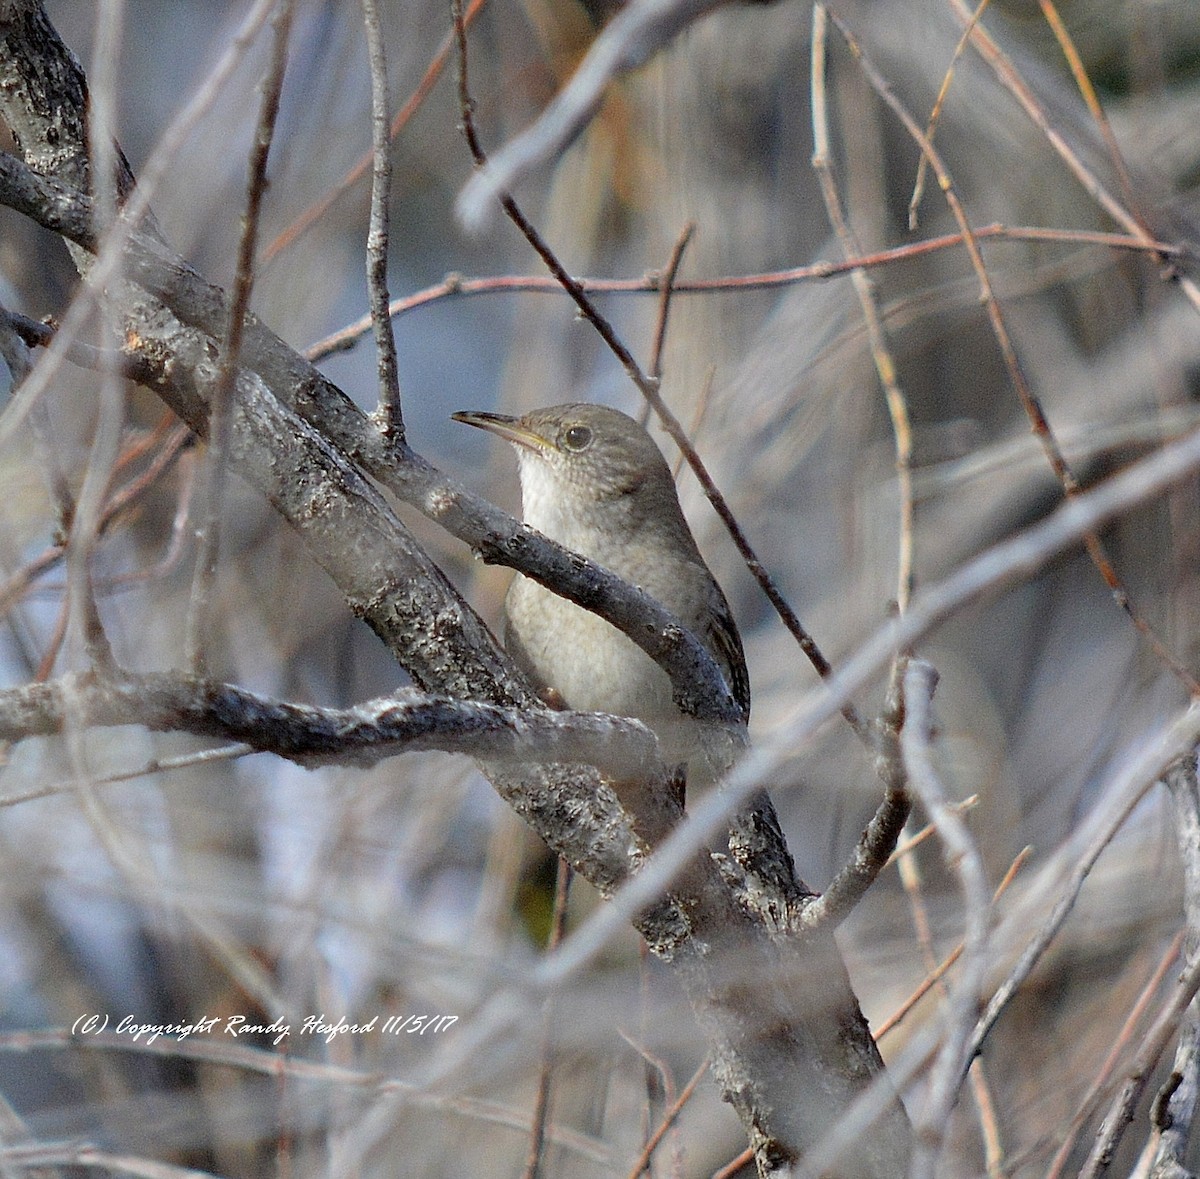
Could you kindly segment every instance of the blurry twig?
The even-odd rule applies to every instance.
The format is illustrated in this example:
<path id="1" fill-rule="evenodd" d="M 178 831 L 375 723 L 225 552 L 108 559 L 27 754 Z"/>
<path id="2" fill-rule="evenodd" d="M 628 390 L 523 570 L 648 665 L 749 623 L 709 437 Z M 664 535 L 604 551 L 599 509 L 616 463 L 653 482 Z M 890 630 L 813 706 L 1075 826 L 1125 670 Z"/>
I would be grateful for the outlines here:
<path id="1" fill-rule="evenodd" d="M 419 1083 L 381 1077 L 376 1069 L 356 1069 L 252 1046 L 226 1035 L 196 1035 L 183 1040 L 167 1036 L 135 1038 L 128 1033 L 102 1032 L 76 1037 L 69 1028 L 54 1027 L 0 1033 L 0 1053 L 71 1052 L 131 1053 L 214 1065 L 269 1078 L 284 1076 L 310 1084 L 319 1084 L 378 1094 L 402 1094 L 408 1106 L 454 1114 L 490 1126 L 526 1131 L 530 1128 L 528 1113 L 514 1107 L 473 1097 L 432 1092 Z M 612 1152 L 606 1144 L 581 1131 L 551 1126 L 547 1135 L 552 1142 L 591 1163 L 612 1168 Z"/>
<path id="2" fill-rule="evenodd" d="M 883 783 L 884 793 L 873 815 L 864 828 L 848 860 L 838 871 L 822 894 L 804 906 L 802 920 L 804 927 L 815 928 L 828 923 L 838 924 L 855 907 L 889 861 L 911 810 L 911 802 L 907 787 L 907 774 L 900 748 L 900 734 L 905 722 L 904 703 L 897 670 L 904 663 L 892 651 L 891 670 L 883 714 L 873 730 L 856 731 L 874 757 L 876 774 Z"/>
<path id="3" fill-rule="evenodd" d="M 926 127 L 926 137 L 933 142 L 943 106 L 951 85 L 956 64 L 962 54 L 968 40 L 970 31 L 981 18 L 991 0 L 981 0 L 972 16 L 970 22 L 958 41 L 934 102 Z M 918 211 L 924 192 L 928 168 L 928 158 L 922 153 L 919 158 L 913 191 L 909 204 L 909 229 L 914 232 L 918 226 Z"/>
<path id="4" fill-rule="evenodd" d="M 937 674 L 930 664 L 915 659 L 908 664 L 903 680 L 906 720 L 900 738 L 909 781 L 938 830 L 949 868 L 958 876 L 964 903 L 964 925 L 962 968 L 945 1004 L 945 1024 L 941 1048 L 928 1080 L 928 1087 L 919 1116 L 914 1120 L 914 1148 L 910 1175 L 915 1179 L 933 1177 L 950 1116 L 972 1055 L 968 1055 L 968 1045 L 987 966 L 987 937 L 991 912 L 991 900 L 979 847 L 960 817 L 949 805 L 933 763 L 930 745 L 932 733 L 931 705 Z"/>
<path id="5" fill-rule="evenodd" d="M 270 64 L 261 85 L 262 101 L 247 166 L 246 197 L 226 329 L 221 345 L 219 369 L 209 404 L 209 475 L 204 516 L 200 531 L 185 636 L 185 661 L 192 671 L 203 671 L 220 547 L 225 486 L 227 481 L 233 410 L 232 403 L 239 365 L 244 330 L 254 279 L 256 246 L 262 202 L 267 185 L 266 168 L 276 124 L 288 58 L 288 45 L 294 0 L 280 0 L 272 19 L 273 39 Z"/>
<path id="6" fill-rule="evenodd" d="M 1200 705 L 1193 704 L 1121 766 L 1094 809 L 1064 847 L 1060 856 L 1069 866 L 1062 884 L 1055 883 L 1056 897 L 1034 933 L 980 1015 L 971 1038 L 971 1055 L 979 1051 L 1000 1015 L 1039 962 L 1074 907 L 1077 898 L 1094 865 L 1143 797 L 1148 793 L 1173 760 L 1200 741 Z"/>
<path id="7" fill-rule="evenodd" d="M 252 47 L 255 38 L 278 0 L 255 0 L 218 63 L 206 76 L 188 103 L 177 113 L 141 170 L 136 185 L 121 207 L 121 216 L 97 246 L 97 255 L 87 268 L 87 280 L 76 294 L 48 346 L 47 357 L 36 366 L 21 391 L 21 396 L 13 400 L 0 418 L 0 443 L 10 438 L 53 379 L 60 362 L 80 346 L 75 339 L 88 319 L 99 294 L 118 276 L 125 260 L 123 251 L 136 231 L 143 228 L 152 238 L 157 232 L 150 210 L 150 202 L 196 123 L 217 99 L 229 77 Z"/>
<path id="8" fill-rule="evenodd" d="M 852 31 L 834 14 L 830 14 L 869 82 L 899 120 L 929 160 L 949 208 L 963 235 L 963 243 L 980 284 L 980 294 L 1009 377 L 1051 468 L 1069 500 L 1079 494 L 1079 485 L 1057 442 L 1043 408 L 1026 377 L 995 292 L 976 237 L 942 158 L 859 44 Z M 1084 537 L 1085 549 L 1118 604 L 1158 658 L 1194 696 L 1200 696 L 1200 684 L 1167 647 L 1146 620 L 1135 609 L 1099 535 L 1093 532 Z"/>
<path id="9" fill-rule="evenodd" d="M 150 441 L 162 444 L 144 471 L 122 487 L 110 493 L 99 526 L 100 535 L 104 534 L 118 515 L 129 507 L 172 466 L 190 440 L 191 432 L 184 426 L 176 424 L 167 434 L 164 429 L 174 419 L 167 417 L 146 443 L 134 443 L 117 462 L 117 471 L 140 453 Z M 64 542 L 49 547 L 11 575 L 0 587 L 0 616 L 6 613 L 33 581 L 61 561 L 66 551 Z"/>
<path id="10" fill-rule="evenodd" d="M 108 785 L 218 761 L 232 760 L 259 752 L 246 743 L 237 743 L 198 751 L 191 753 L 154 759 L 134 769 L 100 775 L 90 775 L 87 781 L 89 787 Z M 59 794 L 77 791 L 81 784 L 74 781 L 61 781 L 20 792 L 0 795 L 0 807 L 6 807 Z"/>
<path id="11" fill-rule="evenodd" d="M 989 65 L 999 80 L 1017 100 L 1031 120 L 1090 196 L 1120 225 L 1133 237 L 1147 244 L 1153 239 L 1134 215 L 1110 194 L 1095 174 L 1082 160 L 1059 131 L 1053 125 L 1044 107 L 1005 54 L 981 25 L 975 25 L 968 30 L 973 46 Z M 1193 306 L 1200 310 L 1200 289 L 1194 281 L 1174 268 L 1168 268 L 1167 277 L 1179 286 Z M 971 17 L 964 0 L 949 0 L 961 20 L 969 25 Z"/>
<path id="12" fill-rule="evenodd" d="M 914 584 L 914 508 L 912 474 L 912 430 L 905 396 L 898 379 L 896 367 L 878 309 L 875 290 L 865 270 L 857 266 L 850 274 L 867 329 L 873 361 L 883 390 L 894 437 L 899 505 L 897 591 L 896 602 L 900 613 L 906 609 Z M 827 213 L 847 262 L 862 255 L 861 246 L 843 211 L 834 173 L 830 150 L 826 84 L 826 54 L 828 15 L 824 4 L 814 4 L 811 61 L 812 118 L 814 139 L 812 163 L 819 182 Z"/>
<path id="13" fill-rule="evenodd" d="M 644 63 L 691 23 L 722 4 L 726 0 L 633 0 L 624 6 L 597 37 L 573 75 L 531 127 L 504 146 L 492 161 L 480 160 L 480 169 L 461 191 L 456 206 L 461 220 L 471 229 L 482 229 L 496 199 L 503 204 L 509 191 L 533 168 L 564 150 L 582 130 L 599 107 L 607 84 L 621 72 Z"/>
<path id="14" fill-rule="evenodd" d="M 1107 118 L 1078 51 L 1052 0 L 1039 0 L 1043 16 L 1052 29 L 1078 88 L 1104 141 L 1126 203 L 1145 234 L 1149 235 L 1149 231 L 1137 207 L 1137 195 L 1110 122 Z M 969 36 L 971 29 L 967 29 L 963 37 Z"/>
<path id="15" fill-rule="evenodd" d="M 372 127 L 372 181 L 369 229 L 367 239 L 367 288 L 376 346 L 376 361 L 379 389 L 378 423 L 389 441 L 403 445 L 404 431 L 395 338 L 389 312 L 388 278 L 389 214 L 391 183 L 390 139 L 388 121 L 390 102 L 386 55 L 377 0 L 361 0 L 370 63 Z"/>
<path id="16" fill-rule="evenodd" d="M 83 476 L 74 505 L 65 555 L 68 592 L 64 605 L 65 628 L 81 642 L 93 667 L 109 672 L 115 665 L 115 658 L 101 622 L 91 583 L 91 560 L 98 538 L 104 503 L 119 455 L 126 410 L 125 387 L 117 365 L 111 362 L 123 327 L 114 299 L 100 301 L 99 316 L 105 359 L 99 370 L 98 404 Z M 93 200 L 93 233 L 103 241 L 116 230 L 119 206 L 128 188 L 128 174 L 117 146 L 117 65 L 124 26 L 124 7 L 120 0 L 99 0 L 93 46 L 94 63 L 85 130 L 89 165 L 86 182 Z M 48 671 L 53 662 L 53 654 L 43 664 Z"/>
<path id="17" fill-rule="evenodd" d="M 888 860 L 889 865 L 910 854 L 917 847 L 935 834 L 936 830 L 933 824 L 928 824 L 913 834 L 897 847 Z M 951 804 L 958 813 L 964 813 L 979 804 L 980 799 L 978 794 L 972 794 L 961 801 Z"/>

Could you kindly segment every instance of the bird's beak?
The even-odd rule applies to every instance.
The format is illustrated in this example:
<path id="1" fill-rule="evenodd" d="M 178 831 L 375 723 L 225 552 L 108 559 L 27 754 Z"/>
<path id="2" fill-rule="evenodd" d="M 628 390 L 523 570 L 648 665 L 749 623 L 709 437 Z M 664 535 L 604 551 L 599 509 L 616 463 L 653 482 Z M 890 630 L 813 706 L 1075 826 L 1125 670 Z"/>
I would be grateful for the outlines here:
<path id="1" fill-rule="evenodd" d="M 451 415 L 452 420 L 478 427 L 494 434 L 514 444 L 536 452 L 546 452 L 554 449 L 553 442 L 523 425 L 520 419 L 509 415 L 480 411 L 459 411 Z"/>

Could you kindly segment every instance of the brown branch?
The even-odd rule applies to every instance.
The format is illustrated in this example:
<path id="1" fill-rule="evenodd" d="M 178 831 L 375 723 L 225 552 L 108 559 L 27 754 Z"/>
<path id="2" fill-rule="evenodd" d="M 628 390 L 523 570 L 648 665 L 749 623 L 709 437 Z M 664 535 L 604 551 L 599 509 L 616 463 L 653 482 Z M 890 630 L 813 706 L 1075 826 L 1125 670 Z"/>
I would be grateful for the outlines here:
<path id="1" fill-rule="evenodd" d="M 955 233 L 888 248 L 842 262 L 822 260 L 805 266 L 746 275 L 676 281 L 672 286 L 672 294 L 689 296 L 731 291 L 771 290 L 812 281 L 824 281 L 864 269 L 883 267 L 963 245 L 963 233 Z M 1052 242 L 1158 255 L 1180 260 L 1195 258 L 1195 250 L 1185 243 L 1172 244 L 1154 240 L 1148 242 L 1128 235 L 1093 231 L 993 224 L 975 229 L 974 234 L 978 241 L 1029 241 Z M 557 278 L 541 276 L 502 276 L 469 278 L 452 273 L 437 284 L 394 300 L 388 308 L 393 319 L 449 298 L 519 293 L 559 295 L 566 293 Z M 579 288 L 589 295 L 660 295 L 663 275 L 653 272 L 636 279 L 575 278 Z M 352 348 L 373 330 L 369 314 L 307 347 L 305 357 L 313 362 Z"/>
<path id="2" fill-rule="evenodd" d="M 667 266 L 658 280 L 659 294 L 658 311 L 648 368 L 648 379 L 661 383 L 662 364 L 671 300 L 684 253 L 695 231 L 695 223 L 689 221 L 681 231 L 673 247 Z"/>
<path id="3" fill-rule="evenodd" d="M 700 1082 L 709 1068 L 709 1061 L 707 1057 L 698 1067 L 677 1098 L 664 1114 L 655 1130 L 650 1136 L 638 1158 L 628 1174 L 628 1179 L 636 1179 L 648 1170 L 653 1154 L 692 1096 Z"/>

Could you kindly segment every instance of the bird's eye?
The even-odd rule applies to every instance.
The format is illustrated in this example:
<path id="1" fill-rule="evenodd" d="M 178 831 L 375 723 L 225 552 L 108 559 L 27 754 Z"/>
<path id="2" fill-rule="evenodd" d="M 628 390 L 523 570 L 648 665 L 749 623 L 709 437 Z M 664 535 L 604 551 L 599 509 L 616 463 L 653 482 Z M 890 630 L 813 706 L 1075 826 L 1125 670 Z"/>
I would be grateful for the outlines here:
<path id="1" fill-rule="evenodd" d="M 582 425 L 569 426 L 563 433 L 562 438 L 564 446 L 569 450 L 578 452 L 586 449 L 592 441 L 593 435 L 592 431 L 589 427 Z"/>

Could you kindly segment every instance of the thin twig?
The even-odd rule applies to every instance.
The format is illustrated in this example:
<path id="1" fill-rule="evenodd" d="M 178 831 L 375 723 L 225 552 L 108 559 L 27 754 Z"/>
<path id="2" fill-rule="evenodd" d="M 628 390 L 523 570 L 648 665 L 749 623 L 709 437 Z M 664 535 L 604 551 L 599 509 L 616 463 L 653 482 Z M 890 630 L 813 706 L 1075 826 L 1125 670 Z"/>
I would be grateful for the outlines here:
<path id="1" fill-rule="evenodd" d="M 931 837 L 936 834 L 936 828 L 931 824 L 927 824 L 899 844 L 888 860 L 888 866 L 896 862 L 901 858 L 910 854 L 919 846 Z M 973 794 L 953 805 L 959 813 L 964 813 L 978 805 L 981 797 L 977 794 Z"/>
<path id="2" fill-rule="evenodd" d="M 673 295 L 697 295 L 720 292 L 776 289 L 810 281 L 824 281 L 845 275 L 860 267 L 869 270 L 963 245 L 963 233 L 955 233 L 888 248 L 843 262 L 823 260 L 805 266 L 745 275 L 675 281 Z M 503 276 L 468 278 L 452 273 L 435 285 L 392 301 L 388 310 L 394 319 L 445 299 L 507 293 L 562 295 L 565 289 L 557 278 L 542 276 Z M 995 223 L 973 231 L 977 240 L 1054 242 L 1165 256 L 1179 260 L 1193 258 L 1195 251 L 1186 244 L 1172 244 L 1153 240 L 1149 242 L 1126 235 L 1087 230 L 1078 231 L 1041 227 L 1009 227 Z M 576 278 L 579 287 L 588 294 L 623 295 L 657 294 L 661 288 L 661 276 L 656 271 L 637 279 Z M 352 348 L 373 330 L 369 314 L 307 347 L 304 356 L 312 362 Z"/>
<path id="3" fill-rule="evenodd" d="M 288 57 L 288 44 L 294 0 L 281 0 L 272 19 L 273 37 L 271 59 L 262 84 L 262 99 L 247 168 L 246 197 L 227 324 L 221 347 L 219 370 L 211 395 L 209 426 L 209 476 L 204 517 L 199 536 L 185 638 L 185 660 L 194 672 L 204 670 L 210 630 L 212 604 L 219 558 L 233 410 L 232 403 L 239 365 L 244 328 L 254 282 L 256 245 L 263 197 L 267 186 L 266 169 L 277 120 Z"/>
<path id="4" fill-rule="evenodd" d="M 938 830 L 949 868 L 958 876 L 964 903 L 964 926 L 962 970 L 946 1001 L 942 1045 L 929 1078 L 928 1089 L 919 1115 L 914 1122 L 914 1147 L 910 1175 L 917 1179 L 933 1176 L 950 1117 L 969 1062 L 967 1047 L 978 1008 L 987 962 L 986 952 L 991 910 L 991 895 L 978 845 L 960 816 L 949 806 L 932 758 L 932 698 L 938 675 L 930 665 L 917 659 L 908 663 L 903 684 L 907 718 L 900 738 L 909 781 Z"/>
<path id="5" fill-rule="evenodd" d="M 893 1030 L 940 980 L 961 956 L 963 946 L 961 941 L 947 956 L 930 971 L 913 992 L 894 1012 L 878 1025 L 875 1031 L 877 1041 Z M 1032 848 L 1027 846 L 1014 859 L 1008 870 L 993 894 L 992 900 L 993 906 L 1009 887 L 1019 871 L 1032 855 Z M 907 848 L 897 850 L 897 856 L 903 856 L 919 840 L 913 839 Z M 965 809 L 963 803 L 951 804 L 954 813 L 961 814 Z M 937 832 L 931 823 L 921 834 L 921 838 Z"/>
<path id="6" fill-rule="evenodd" d="M 68 631 L 72 629 L 95 665 L 109 671 L 114 665 L 114 657 L 100 621 L 91 584 L 91 560 L 98 539 L 101 513 L 119 453 L 125 416 L 125 390 L 117 367 L 109 362 L 100 369 L 98 412 L 85 473 L 75 508 L 66 552 Z M 97 13 L 94 53 L 95 57 L 88 123 L 88 151 L 96 235 L 103 238 L 112 234 L 122 193 L 116 142 L 116 80 L 124 22 L 124 6 L 121 0 L 102 0 Z M 120 315 L 114 300 L 101 302 L 101 334 L 106 347 L 120 339 Z"/>
<path id="7" fill-rule="evenodd" d="M 97 535 L 103 536 L 116 518 L 139 498 L 163 475 L 170 470 L 192 436 L 186 427 L 176 425 L 144 471 L 122 487 L 110 493 L 99 523 Z M 49 547 L 15 572 L 4 582 L 0 584 L 0 616 L 4 615 L 33 582 L 60 562 L 66 552 L 66 543 L 60 543 Z M 120 470 L 132 457 L 128 450 L 118 461 L 115 469 Z M 137 444 L 129 450 L 139 450 Z"/>
<path id="8" fill-rule="evenodd" d="M 220 746 L 191 753 L 154 759 L 134 769 L 89 777 L 87 785 L 92 788 L 217 762 L 241 758 L 259 752 L 247 743 Z M 80 790 L 80 782 L 68 780 L 37 786 L 24 791 L 0 795 L 0 808 Z"/>
<path id="9" fill-rule="evenodd" d="M 971 31 L 981 18 L 991 0 L 981 0 L 955 47 L 950 63 L 947 67 L 926 126 L 926 137 L 933 142 L 943 106 L 951 85 L 956 65 L 964 50 Z M 912 196 L 909 203 L 909 231 L 915 231 L 918 226 L 918 210 L 923 197 L 928 169 L 928 159 L 923 153 L 919 158 Z"/>
<path id="10" fill-rule="evenodd" d="M 1070 869 L 1054 903 L 991 998 L 976 1024 L 971 1039 L 971 1055 L 979 1051 L 999 1017 L 1041 959 L 1073 909 L 1076 900 L 1096 861 L 1170 762 L 1186 749 L 1191 749 L 1200 738 L 1200 708 L 1194 704 L 1120 769 L 1092 814 L 1073 836 L 1068 847 Z"/>
<path id="11" fill-rule="evenodd" d="M 859 266 L 850 272 L 851 281 L 859 301 L 877 374 L 883 390 L 893 433 L 899 506 L 896 604 L 900 612 L 905 611 L 912 592 L 915 574 L 914 505 L 912 474 L 913 437 L 906 398 L 897 378 L 897 369 L 882 322 L 873 285 L 865 270 Z M 862 256 L 862 248 L 844 212 L 834 175 L 829 143 L 829 130 L 826 95 L 826 74 L 827 12 L 824 4 L 814 4 L 811 57 L 811 84 L 814 149 L 812 160 L 828 215 L 846 260 Z"/>
<path id="12" fill-rule="evenodd" d="M 361 0 L 370 64 L 372 99 L 372 180 L 370 220 L 367 242 L 367 288 L 376 347 L 376 363 L 379 387 L 379 406 L 377 418 L 386 438 L 394 444 L 403 445 L 404 432 L 395 338 L 389 312 L 388 280 L 389 216 L 391 169 L 388 114 L 390 107 L 386 54 L 377 0 Z"/>
<path id="13" fill-rule="evenodd" d="M 754 1164 L 754 1152 L 748 1148 L 713 1173 L 711 1179 L 734 1179 L 743 1172 L 744 1168 Z"/>
<path id="14" fill-rule="evenodd" d="M 1200 988 L 1200 957 L 1181 974 L 1172 994 L 1140 1041 L 1138 1050 L 1128 1068 L 1126 1081 L 1114 1099 L 1098 1133 L 1088 1160 L 1079 1172 L 1080 1179 L 1093 1179 L 1107 1172 L 1125 1130 L 1132 1120 L 1136 1106 L 1166 1045 L 1175 1033 L 1181 1018 Z"/>
<path id="15" fill-rule="evenodd" d="M 662 359 L 666 336 L 670 305 L 679 269 L 686 249 L 695 231 L 695 222 L 689 221 L 685 225 L 675 243 L 667 266 L 659 281 L 659 306 L 648 370 L 649 379 L 660 383 L 662 375 Z"/>
<path id="16" fill-rule="evenodd" d="M 277 0 L 255 0 L 216 66 L 210 70 L 186 106 L 177 113 L 141 170 L 137 182 L 121 209 L 122 216 L 96 245 L 98 252 L 87 268 L 87 281 L 73 300 L 50 343 L 47 356 L 34 370 L 18 398 L 11 402 L 0 421 L 0 445 L 13 436 L 29 411 L 54 380 L 62 359 L 69 358 L 101 292 L 117 278 L 126 260 L 123 253 L 133 235 L 142 228 L 153 237 L 156 231 L 149 205 L 192 130 L 224 90 L 229 77 L 245 57 L 263 23 L 267 20 Z M 122 172 L 122 187 L 133 180 Z"/>
<path id="17" fill-rule="evenodd" d="M 1136 192 L 1110 122 L 1103 109 L 1078 50 L 1052 0 L 1039 0 L 1043 16 L 1051 28 L 1074 78 L 1078 89 L 1105 143 L 1108 154 L 1122 190 L 1122 194 L 1131 214 L 1148 236 L 1149 230 L 1139 210 Z"/>
<path id="18" fill-rule="evenodd" d="M 700 1065 L 684 1087 L 678 1097 L 664 1114 L 658 1126 L 648 1140 L 642 1152 L 628 1174 L 628 1179 L 636 1179 L 648 1169 L 654 1152 L 663 1138 L 692 1096 L 709 1067 L 710 1061 L 706 1058 Z"/>
<path id="19" fill-rule="evenodd" d="M 873 815 L 863 829 L 849 858 L 834 876 L 823 893 L 804 906 L 801 923 L 808 928 L 840 923 L 859 902 L 889 861 L 910 814 L 911 802 L 907 788 L 907 774 L 900 749 L 900 734 L 904 724 L 904 700 L 896 671 L 901 662 L 893 655 L 883 715 L 874 732 L 868 730 L 858 736 L 875 740 L 866 747 L 874 753 L 875 770 L 885 789 Z"/>

